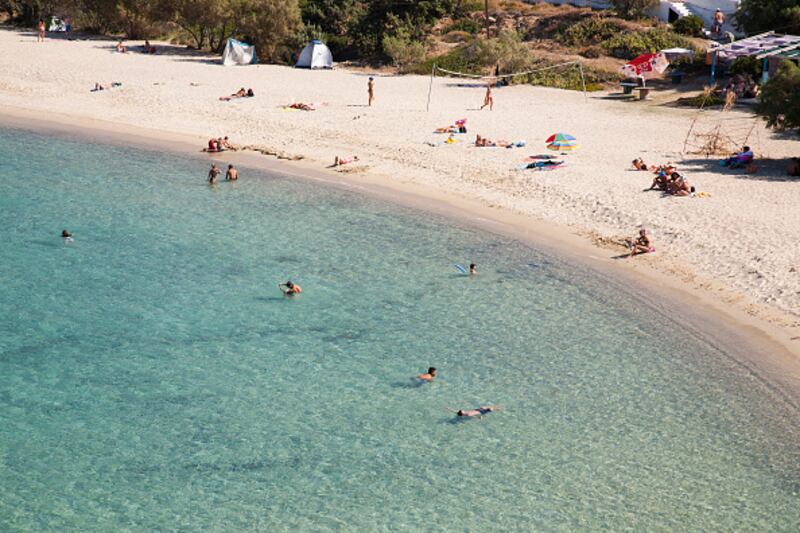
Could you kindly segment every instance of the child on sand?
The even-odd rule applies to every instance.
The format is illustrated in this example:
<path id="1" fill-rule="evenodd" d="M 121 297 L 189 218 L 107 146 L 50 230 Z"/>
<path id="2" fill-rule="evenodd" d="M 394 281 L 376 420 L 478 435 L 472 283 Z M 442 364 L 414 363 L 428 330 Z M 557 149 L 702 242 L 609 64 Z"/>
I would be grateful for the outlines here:
<path id="1" fill-rule="evenodd" d="M 375 98 L 374 95 L 374 78 L 370 75 L 368 82 L 368 106 L 371 106 Z"/>

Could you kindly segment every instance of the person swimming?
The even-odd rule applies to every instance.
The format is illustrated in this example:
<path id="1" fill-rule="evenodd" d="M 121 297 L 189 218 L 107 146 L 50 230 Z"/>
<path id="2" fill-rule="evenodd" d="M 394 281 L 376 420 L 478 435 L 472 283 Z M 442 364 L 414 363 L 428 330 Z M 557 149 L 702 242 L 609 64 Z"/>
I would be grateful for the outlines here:
<path id="1" fill-rule="evenodd" d="M 436 376 L 437 370 L 435 367 L 429 367 L 427 373 L 419 374 L 421 375 L 416 376 L 416 380 L 428 382 L 432 382 Z"/>
<path id="2" fill-rule="evenodd" d="M 469 267 L 469 275 L 476 275 L 477 273 L 477 267 L 475 263 L 471 263 Z"/>
<path id="3" fill-rule="evenodd" d="M 286 282 L 278 285 L 279 289 L 284 293 L 284 295 L 290 296 L 302 293 L 302 288 L 298 285 L 290 281 Z"/>
<path id="4" fill-rule="evenodd" d="M 65 243 L 73 242 L 73 238 L 72 233 L 67 230 L 68 229 L 63 229 L 61 233 L 61 236 Z"/>
<path id="5" fill-rule="evenodd" d="M 476 416 L 481 417 L 486 414 L 499 410 L 499 407 L 493 406 L 482 406 L 476 409 L 460 410 L 456 411 L 456 416 L 461 417 L 474 417 Z"/>

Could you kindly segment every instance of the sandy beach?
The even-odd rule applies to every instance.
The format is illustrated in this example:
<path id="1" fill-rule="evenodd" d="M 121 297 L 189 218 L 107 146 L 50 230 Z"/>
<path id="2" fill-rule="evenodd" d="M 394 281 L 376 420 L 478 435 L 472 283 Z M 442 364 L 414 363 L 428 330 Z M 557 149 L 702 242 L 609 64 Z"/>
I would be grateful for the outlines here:
<path id="1" fill-rule="evenodd" d="M 694 291 L 704 303 L 745 319 L 750 317 L 796 354 L 800 338 L 800 216 L 800 181 L 786 177 L 777 165 L 762 167 L 754 176 L 721 168 L 715 158 L 680 153 L 696 112 L 663 105 L 663 94 L 648 102 L 619 101 L 605 93 L 592 93 L 586 100 L 581 93 L 526 86 L 507 87 L 496 90 L 494 111 L 479 111 L 484 89 L 466 81 L 438 77 L 432 84 L 430 111 L 425 111 L 430 78 L 418 76 L 376 76 L 376 105 L 366 107 L 367 72 L 309 71 L 271 65 L 223 68 L 217 59 L 162 45 L 161 54 L 114 53 L 112 41 L 50 39 L 39 45 L 32 34 L 4 29 L 0 31 L 0 104 L 7 114 L 29 112 L 42 119 L 58 117 L 60 122 L 100 121 L 123 133 L 175 134 L 196 142 L 199 151 L 208 137 L 228 135 L 233 143 L 298 160 L 297 169 L 324 169 L 337 156 L 359 155 L 360 162 L 344 167 L 346 180 L 384 186 L 388 192 L 405 188 L 453 206 L 470 204 L 472 212 L 501 212 L 533 224 L 544 223 L 564 231 L 562 242 L 617 268 L 646 272 L 650 284 Z M 797 157 L 798 143 L 793 137 L 772 133 L 745 112 L 707 113 L 699 125 L 731 124 L 731 132 L 749 131 L 749 142 L 759 158 Z M 630 169 L 630 161 L 639 155 L 650 163 L 676 162 L 697 190 L 710 193 L 708 198 L 675 198 L 641 190 L 649 186 L 652 175 Z M 579 140 L 581 149 L 565 157 L 568 166 L 551 172 L 518 171 L 517 167 L 528 156 L 546 152 L 544 140 L 554 132 L 569 132 Z M 653 233 L 658 253 L 628 261 L 608 259 L 625 251 L 611 242 L 632 235 L 641 224 Z M 466 117 L 469 133 L 453 144 L 442 144 L 446 137 L 431 132 Z M 524 149 L 477 148 L 472 145 L 475 133 L 495 140 L 528 141 Z M 217 99 L 242 87 L 253 88 L 257 97 L 226 102 Z M 316 111 L 285 110 L 282 106 L 297 101 L 316 104 Z M 108 84 L 113 81 L 123 85 L 110 91 L 89 92 L 96 82 Z"/>

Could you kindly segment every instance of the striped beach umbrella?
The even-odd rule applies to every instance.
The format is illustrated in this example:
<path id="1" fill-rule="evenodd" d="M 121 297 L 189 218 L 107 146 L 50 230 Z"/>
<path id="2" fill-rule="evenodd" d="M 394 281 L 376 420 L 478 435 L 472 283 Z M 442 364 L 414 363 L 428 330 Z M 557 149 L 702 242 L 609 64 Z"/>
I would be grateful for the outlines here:
<path id="1" fill-rule="evenodd" d="M 563 152 L 575 150 L 579 146 L 575 137 L 569 134 L 563 133 L 555 133 L 548 138 L 545 142 L 548 143 L 547 148 L 553 151 L 558 151 Z"/>

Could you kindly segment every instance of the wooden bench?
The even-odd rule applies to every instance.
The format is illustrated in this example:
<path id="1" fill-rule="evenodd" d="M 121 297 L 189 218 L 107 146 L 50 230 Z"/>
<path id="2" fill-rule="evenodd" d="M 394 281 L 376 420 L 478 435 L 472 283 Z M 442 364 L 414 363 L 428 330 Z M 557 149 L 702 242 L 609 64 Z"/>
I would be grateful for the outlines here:
<path id="1" fill-rule="evenodd" d="M 635 87 L 635 90 L 639 91 L 638 99 L 641 100 L 645 100 L 652 89 L 651 87 Z"/>

